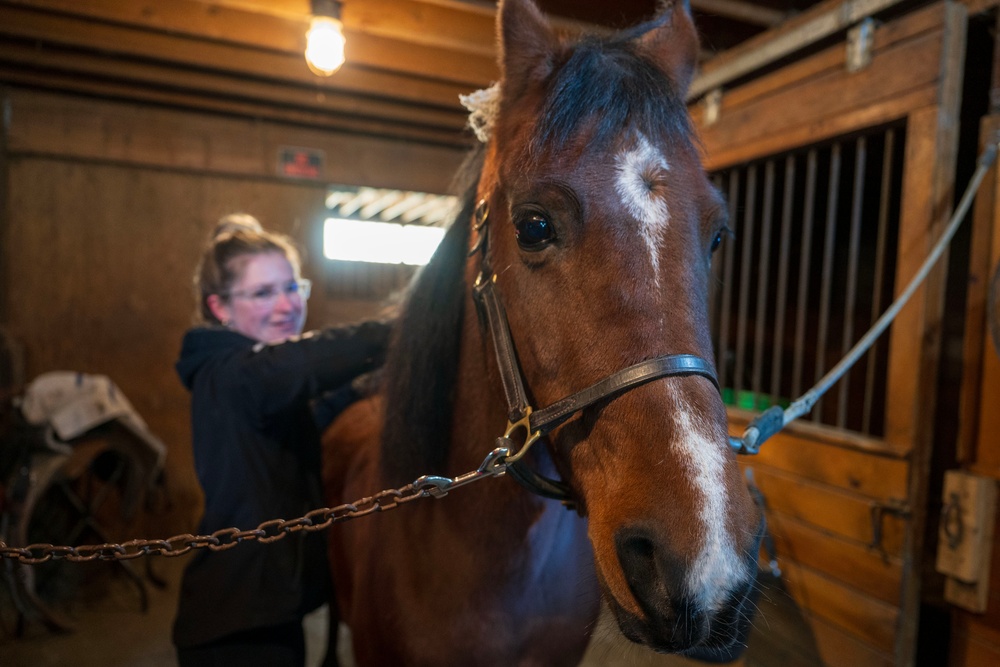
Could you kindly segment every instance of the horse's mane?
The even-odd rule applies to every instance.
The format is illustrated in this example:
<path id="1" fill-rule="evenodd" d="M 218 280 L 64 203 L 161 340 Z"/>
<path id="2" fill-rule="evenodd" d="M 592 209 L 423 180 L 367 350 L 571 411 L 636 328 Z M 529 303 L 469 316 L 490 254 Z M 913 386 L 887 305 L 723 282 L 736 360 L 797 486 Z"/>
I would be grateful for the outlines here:
<path id="1" fill-rule="evenodd" d="M 453 399 L 458 369 L 460 336 L 466 286 L 464 275 L 468 250 L 469 227 L 475 205 L 475 194 L 485 153 L 484 147 L 478 147 L 469 154 L 455 178 L 456 191 L 462 193 L 460 209 L 431 260 L 415 277 L 396 326 L 385 364 L 383 393 L 385 401 L 385 419 L 382 433 L 383 473 L 391 484 L 403 484 L 422 474 L 442 473 L 449 447 Z"/>

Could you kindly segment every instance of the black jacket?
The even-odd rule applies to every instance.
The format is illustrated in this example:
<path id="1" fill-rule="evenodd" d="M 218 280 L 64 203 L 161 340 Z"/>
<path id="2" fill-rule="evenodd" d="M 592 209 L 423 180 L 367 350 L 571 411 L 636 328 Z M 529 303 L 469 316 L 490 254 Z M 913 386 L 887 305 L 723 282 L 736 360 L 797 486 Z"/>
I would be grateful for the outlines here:
<path id="1" fill-rule="evenodd" d="M 223 528 L 250 529 L 269 519 L 293 519 L 325 504 L 320 484 L 319 432 L 310 410 L 310 401 L 326 391 L 339 387 L 382 362 L 390 328 L 378 322 L 315 332 L 278 344 L 266 345 L 230 330 L 216 327 L 195 328 L 186 333 L 176 367 L 182 381 L 192 393 L 191 406 L 195 468 L 205 495 L 205 509 L 197 534 L 208 534 Z M 198 549 L 184 572 L 173 641 L 179 647 L 197 646 L 242 630 L 293 622 L 328 599 L 330 593 L 324 534 L 300 531 L 271 544 L 248 542 L 223 552 Z"/>

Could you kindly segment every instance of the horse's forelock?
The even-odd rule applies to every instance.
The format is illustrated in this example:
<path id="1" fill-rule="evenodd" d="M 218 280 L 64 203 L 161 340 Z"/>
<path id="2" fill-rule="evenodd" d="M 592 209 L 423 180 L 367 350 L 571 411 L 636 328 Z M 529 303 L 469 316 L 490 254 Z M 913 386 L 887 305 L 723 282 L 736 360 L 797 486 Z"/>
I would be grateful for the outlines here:
<path id="1" fill-rule="evenodd" d="M 681 90 L 660 67 L 639 53 L 634 41 L 585 39 L 573 48 L 564 62 L 550 77 L 547 97 L 537 121 L 535 133 L 531 141 L 532 152 L 565 145 L 586 125 L 589 132 L 588 142 L 594 145 L 604 145 L 615 138 L 627 127 L 635 128 L 647 136 L 666 136 L 671 140 L 690 137 L 693 133 Z"/>
<path id="2" fill-rule="evenodd" d="M 382 433 L 382 467 L 388 483 L 400 485 L 409 482 L 419 475 L 441 473 L 447 457 L 452 417 L 453 394 L 457 377 L 462 314 L 466 288 L 464 274 L 466 264 L 470 222 L 475 204 L 474 195 L 483 156 L 481 149 L 471 153 L 457 178 L 463 193 L 463 205 L 430 262 L 415 278 L 396 326 L 396 334 L 388 352 L 384 376 L 385 421 Z"/>

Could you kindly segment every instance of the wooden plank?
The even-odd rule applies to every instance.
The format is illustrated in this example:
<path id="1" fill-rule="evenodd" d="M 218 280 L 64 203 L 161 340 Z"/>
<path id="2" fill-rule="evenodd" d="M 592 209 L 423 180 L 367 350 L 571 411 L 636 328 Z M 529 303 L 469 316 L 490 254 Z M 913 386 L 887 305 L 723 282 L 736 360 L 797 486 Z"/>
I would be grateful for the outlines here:
<path id="1" fill-rule="evenodd" d="M 960 614 L 953 620 L 948 663 L 950 667 L 994 667 L 1000 663 L 1000 634 L 996 630 L 977 621 L 971 614 Z"/>
<path id="2" fill-rule="evenodd" d="M 761 466 L 793 474 L 802 478 L 858 493 L 884 502 L 892 500 L 901 501 L 906 498 L 908 479 L 908 465 L 906 461 L 882 456 L 877 456 L 830 443 L 826 443 L 792 431 L 783 431 L 772 437 L 752 459 L 747 459 L 746 464 L 754 468 Z"/>
<path id="3" fill-rule="evenodd" d="M 838 538 L 790 517 L 774 514 L 769 516 L 768 529 L 774 540 L 779 563 L 782 567 L 789 561 L 808 567 L 856 590 L 861 591 L 887 603 L 895 605 L 899 598 L 902 564 L 898 558 L 886 556 L 858 543 Z"/>
<path id="4" fill-rule="evenodd" d="M 782 91 L 803 86 L 816 79 L 837 72 L 843 72 L 846 66 L 846 49 L 842 43 L 791 63 L 774 72 L 754 79 L 736 88 L 725 90 L 720 107 L 720 123 L 725 123 L 730 115 L 737 112 L 744 106 Z M 932 31 L 940 31 L 943 20 L 943 8 L 938 4 L 914 12 L 906 17 L 878 27 L 874 32 L 872 46 L 875 59 L 889 49 Z M 704 124 L 703 114 L 693 113 L 699 125 Z M 704 67 L 710 66 L 711 60 Z"/>
<path id="5" fill-rule="evenodd" d="M 9 147 L 11 154 L 45 154 L 77 159 L 112 161 L 159 167 L 277 179 L 277 149 L 284 145 L 313 147 L 326 152 L 326 172 L 323 182 L 349 183 L 430 192 L 447 192 L 453 175 L 464 158 L 464 150 L 330 132 L 261 121 L 248 120 L 50 94 L 13 90 L 10 97 Z"/>
<path id="6" fill-rule="evenodd" d="M 247 8 L 233 7 L 194 0 L 172 0 L 168 3 L 149 4 L 122 2 L 118 0 L 3 0 L 7 4 L 59 13 L 85 20 L 96 20 L 181 36 L 198 38 L 301 56 L 309 23 L 307 13 L 295 15 L 277 15 Z M 468 31 L 463 41 L 444 49 L 445 42 L 436 40 L 436 25 L 424 23 L 420 33 L 407 40 L 405 33 L 398 39 L 378 33 L 368 34 L 360 22 L 353 20 L 355 10 L 345 11 L 345 33 L 348 59 L 353 65 L 404 72 L 418 76 L 465 83 L 471 86 L 482 86 L 499 77 L 493 47 L 493 17 L 481 17 L 475 12 L 450 12 L 478 29 Z M 394 0 L 395 11 L 405 13 L 408 6 L 420 4 Z M 483 31 L 482 25 L 490 37 L 484 42 L 474 41 Z"/>
<path id="7" fill-rule="evenodd" d="M 906 286 L 926 257 L 932 242 L 947 221 L 953 195 L 957 136 L 957 98 L 951 93 L 944 107 L 933 107 L 913 113 L 908 120 L 904 177 L 895 282 L 897 295 Z M 929 402 L 933 403 L 932 389 L 938 355 L 935 335 L 928 336 L 925 330 L 942 305 L 941 295 L 946 267 L 942 260 L 928 279 L 902 310 L 892 326 L 887 393 L 894 398 L 887 405 L 885 440 L 902 445 L 931 437 L 921 430 L 932 418 Z M 948 47 L 940 51 L 941 58 L 952 60 L 962 58 L 957 52 L 959 46 L 964 47 L 964 24 L 956 19 L 953 30 L 962 34 L 950 38 Z M 941 77 L 951 86 L 955 86 L 954 78 L 961 80 L 960 72 L 954 72 L 957 64 L 941 64 L 950 75 Z M 918 136 L 929 140 L 909 140 Z M 943 91 L 938 94 L 944 104 Z M 954 5 L 956 11 L 965 9 Z M 922 364 L 913 363 L 917 358 Z"/>
<path id="8" fill-rule="evenodd" d="M 946 254 L 937 264 L 893 326 L 886 393 L 894 399 L 887 404 L 886 440 L 911 441 L 914 447 L 909 498 L 912 515 L 905 546 L 907 557 L 904 568 L 900 628 L 896 638 L 895 658 L 900 667 L 909 667 L 916 662 L 917 637 L 923 578 L 924 542 L 937 396 L 938 368 L 941 350 L 941 327 L 937 324 L 943 316 L 947 269 Z M 895 289 L 898 294 L 924 261 L 932 241 L 939 237 L 949 218 L 954 197 L 960 114 L 965 62 L 967 19 L 964 5 L 945 3 L 946 17 L 940 67 L 939 104 L 936 109 L 912 114 L 908 121 L 906 148 L 907 152 L 898 243 Z M 930 162 L 913 161 L 914 157 L 930 157 Z M 908 363 L 914 369 L 908 373 L 901 367 Z M 930 151 L 917 148 L 917 144 L 926 144 Z M 925 193 L 916 192 L 919 187 L 925 188 Z"/>
<path id="9" fill-rule="evenodd" d="M 727 115 L 726 121 L 702 127 L 700 135 L 707 154 L 711 155 L 722 147 L 758 141 L 769 136 L 780 135 L 799 128 L 809 127 L 854 111 L 871 107 L 934 86 L 938 80 L 941 55 L 940 33 L 931 33 L 890 48 L 877 56 L 869 67 L 855 73 L 838 70 L 809 81 L 808 87 L 783 90 L 750 104 L 743 105 Z"/>
<path id="10" fill-rule="evenodd" d="M 487 57 L 494 57 L 495 20 L 491 17 L 426 3 L 395 0 L 365 0 L 365 2 L 345 3 L 343 11 L 344 26 L 372 34 L 432 45 L 438 45 Z"/>
<path id="11" fill-rule="evenodd" d="M 764 467 L 754 467 L 754 480 L 764 497 L 774 521 L 780 521 L 784 517 L 795 519 L 807 525 L 853 541 L 863 547 L 873 543 L 875 535 L 873 525 L 872 510 L 876 503 L 872 500 L 860 495 L 811 482 Z M 887 513 L 882 518 L 882 549 L 889 555 L 898 557 L 901 553 L 906 523 L 902 517 Z"/>
<path id="12" fill-rule="evenodd" d="M 32 40 L 133 58 L 138 57 L 190 67 L 210 66 L 230 73 L 300 84 L 316 91 L 337 90 L 392 99 L 398 99 L 446 108 L 460 108 L 457 95 L 468 92 L 468 86 L 394 74 L 390 72 L 346 64 L 334 77 L 317 77 L 311 73 L 301 57 L 222 43 L 179 37 L 97 22 L 84 22 L 64 16 L 46 14 L 7 5 L 0 5 L 0 33 L 16 38 Z"/>
<path id="13" fill-rule="evenodd" d="M 800 29 L 818 16 L 835 9 L 842 4 L 842 0 L 827 0 L 811 7 L 806 11 L 788 19 L 779 26 L 755 36 L 705 62 L 700 69 L 704 75 L 712 74 L 721 69 L 730 66 L 736 61 L 767 46 L 768 44 Z"/>
<path id="14" fill-rule="evenodd" d="M 1000 653 L 1000 530 L 994 530 L 990 568 L 987 605 L 985 613 L 971 613 L 957 608 L 953 614 L 953 628 L 957 636 L 951 646 L 952 665 L 958 666 L 978 667 L 983 664 L 982 657 Z"/>
<path id="15" fill-rule="evenodd" d="M 987 315 L 992 305 L 987 303 L 993 269 L 999 259 L 992 256 L 993 228 L 995 221 L 1000 221 L 1000 198 L 996 197 L 1000 184 L 998 167 L 994 164 L 984 178 L 967 224 L 971 225 L 970 253 L 968 266 L 967 301 L 963 347 L 963 367 L 956 457 L 959 462 L 971 463 L 976 459 L 977 441 L 987 455 L 996 439 L 988 436 L 983 441 L 978 439 L 981 418 L 999 420 L 992 426 L 1000 426 L 1000 415 L 994 417 L 995 410 L 981 410 L 981 405 L 994 405 L 1000 398 L 1000 385 L 994 388 L 995 393 L 980 404 L 987 389 L 985 366 L 993 364 L 993 372 L 1000 370 L 1000 362 L 989 334 Z M 980 148 L 993 141 L 1000 130 L 1000 113 L 982 118 L 980 125 Z M 994 375 L 990 380 L 1000 380 L 1000 375 Z M 987 425 L 986 435 L 992 433 Z"/>
<path id="16" fill-rule="evenodd" d="M 77 93 L 111 100 L 148 103 L 192 110 L 198 112 L 213 112 L 284 123 L 300 124 L 309 127 L 354 134 L 366 135 L 392 141 L 405 141 L 440 147 L 466 149 L 471 145 L 471 139 L 463 141 L 464 136 L 441 130 L 415 128 L 401 125 L 292 109 L 281 109 L 259 103 L 227 101 L 195 94 L 187 94 L 133 87 L 123 83 L 106 83 L 65 74 L 56 76 L 51 75 L 40 79 L 29 72 L 0 64 L 0 82 L 33 89 L 52 90 L 64 93 Z"/>
<path id="17" fill-rule="evenodd" d="M 1 44 L 0 63 L 6 62 L 16 67 L 17 78 L 24 80 L 34 68 L 44 70 L 37 75 L 39 82 L 64 72 L 72 74 L 72 78 L 97 79 L 96 86 L 108 81 L 123 81 L 133 90 L 145 85 L 172 91 L 182 90 L 192 94 L 211 97 L 213 105 L 229 99 L 241 102 L 250 100 L 282 109 L 319 112 L 345 117 L 342 122 L 351 122 L 356 129 L 368 125 L 376 128 L 378 120 L 397 125 L 447 129 L 459 133 L 465 125 L 467 114 L 461 109 L 448 110 L 418 106 L 393 101 L 349 96 L 337 91 L 317 96 L 314 91 L 270 81 L 240 79 L 205 70 L 190 70 L 135 60 L 112 59 L 96 54 L 50 49 L 40 51 L 34 46 L 14 42 Z"/>
<path id="18" fill-rule="evenodd" d="M 792 436 L 805 441 L 827 444 L 881 457 L 906 459 L 908 452 L 896 450 L 880 439 L 858 433 L 838 429 L 826 425 L 800 420 L 789 424 L 781 431 L 782 435 Z M 736 436 L 741 435 L 749 423 L 758 413 L 733 407 L 727 407 L 730 434 Z"/>
<path id="19" fill-rule="evenodd" d="M 1000 411 L 993 409 L 979 409 L 977 417 L 977 435 L 973 455 L 972 468 L 975 472 L 1000 479 L 1000 448 L 997 444 L 996 434 L 1000 431 Z M 981 351 L 981 369 L 980 406 L 996 406 L 1000 400 L 1000 357 L 994 349 L 991 338 L 985 334 Z M 982 215 L 990 219 L 991 228 L 995 229 L 1000 223 L 1000 172 L 994 167 L 993 172 L 994 177 L 988 181 L 984 182 L 983 189 L 991 192 L 980 194 L 993 204 Z M 989 270 L 991 274 L 1000 264 L 1000 234 L 992 233 L 989 249 Z M 980 214 L 979 203 L 977 199 L 976 216 Z M 994 313 L 993 317 L 1000 317 L 1000 313 Z"/>
<path id="20" fill-rule="evenodd" d="M 846 631 L 812 614 L 807 615 L 824 667 L 891 667 L 893 663 L 891 656 L 885 652 L 877 650 Z"/>
<path id="21" fill-rule="evenodd" d="M 752 142 L 738 142 L 730 146 L 716 146 L 703 155 L 703 165 L 710 171 L 721 169 L 764 156 L 775 154 L 814 144 L 862 129 L 892 122 L 904 118 L 916 109 L 926 108 L 936 101 L 937 95 L 934 87 L 927 87 L 890 100 L 839 115 L 826 118 L 813 123 L 773 134 Z"/>
<path id="22" fill-rule="evenodd" d="M 806 567 L 790 564 L 783 572 L 783 580 L 789 592 L 801 608 L 814 617 L 821 619 L 876 652 L 888 653 L 892 650 L 900 611 L 896 607 L 877 600 L 825 577 Z M 828 657 L 822 653 L 824 647 L 820 643 L 820 651 L 825 663 Z"/>
<path id="23" fill-rule="evenodd" d="M 973 16 L 984 13 L 1000 5 L 1000 0 L 960 0 L 967 8 L 969 16 Z"/>

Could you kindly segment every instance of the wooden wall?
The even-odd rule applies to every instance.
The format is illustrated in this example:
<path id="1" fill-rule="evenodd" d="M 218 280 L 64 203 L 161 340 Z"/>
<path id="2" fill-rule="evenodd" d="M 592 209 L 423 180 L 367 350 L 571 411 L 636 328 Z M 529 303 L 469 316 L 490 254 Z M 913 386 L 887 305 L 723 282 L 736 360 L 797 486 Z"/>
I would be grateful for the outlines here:
<path id="1" fill-rule="evenodd" d="M 216 219 L 229 212 L 244 211 L 258 216 L 267 227 L 292 235 L 304 250 L 305 274 L 319 280 L 326 271 L 320 245 L 326 183 L 347 183 L 445 193 L 453 173 L 464 155 L 461 149 L 370 137 L 238 117 L 172 109 L 142 103 L 110 101 L 8 87 L 0 95 L 5 120 L 0 169 L 0 323 L 24 345 L 27 379 L 49 370 L 63 369 L 110 375 L 169 448 L 168 476 L 178 510 L 153 538 L 189 531 L 199 498 L 191 466 L 187 394 L 172 370 L 183 332 L 192 322 L 194 307 L 191 278 L 201 248 Z M 276 176 L 279 146 L 307 147 L 324 151 L 326 169 L 321 179 L 301 182 Z M 309 328 L 371 316 L 379 303 L 329 299 L 320 288 L 310 301 Z"/>

